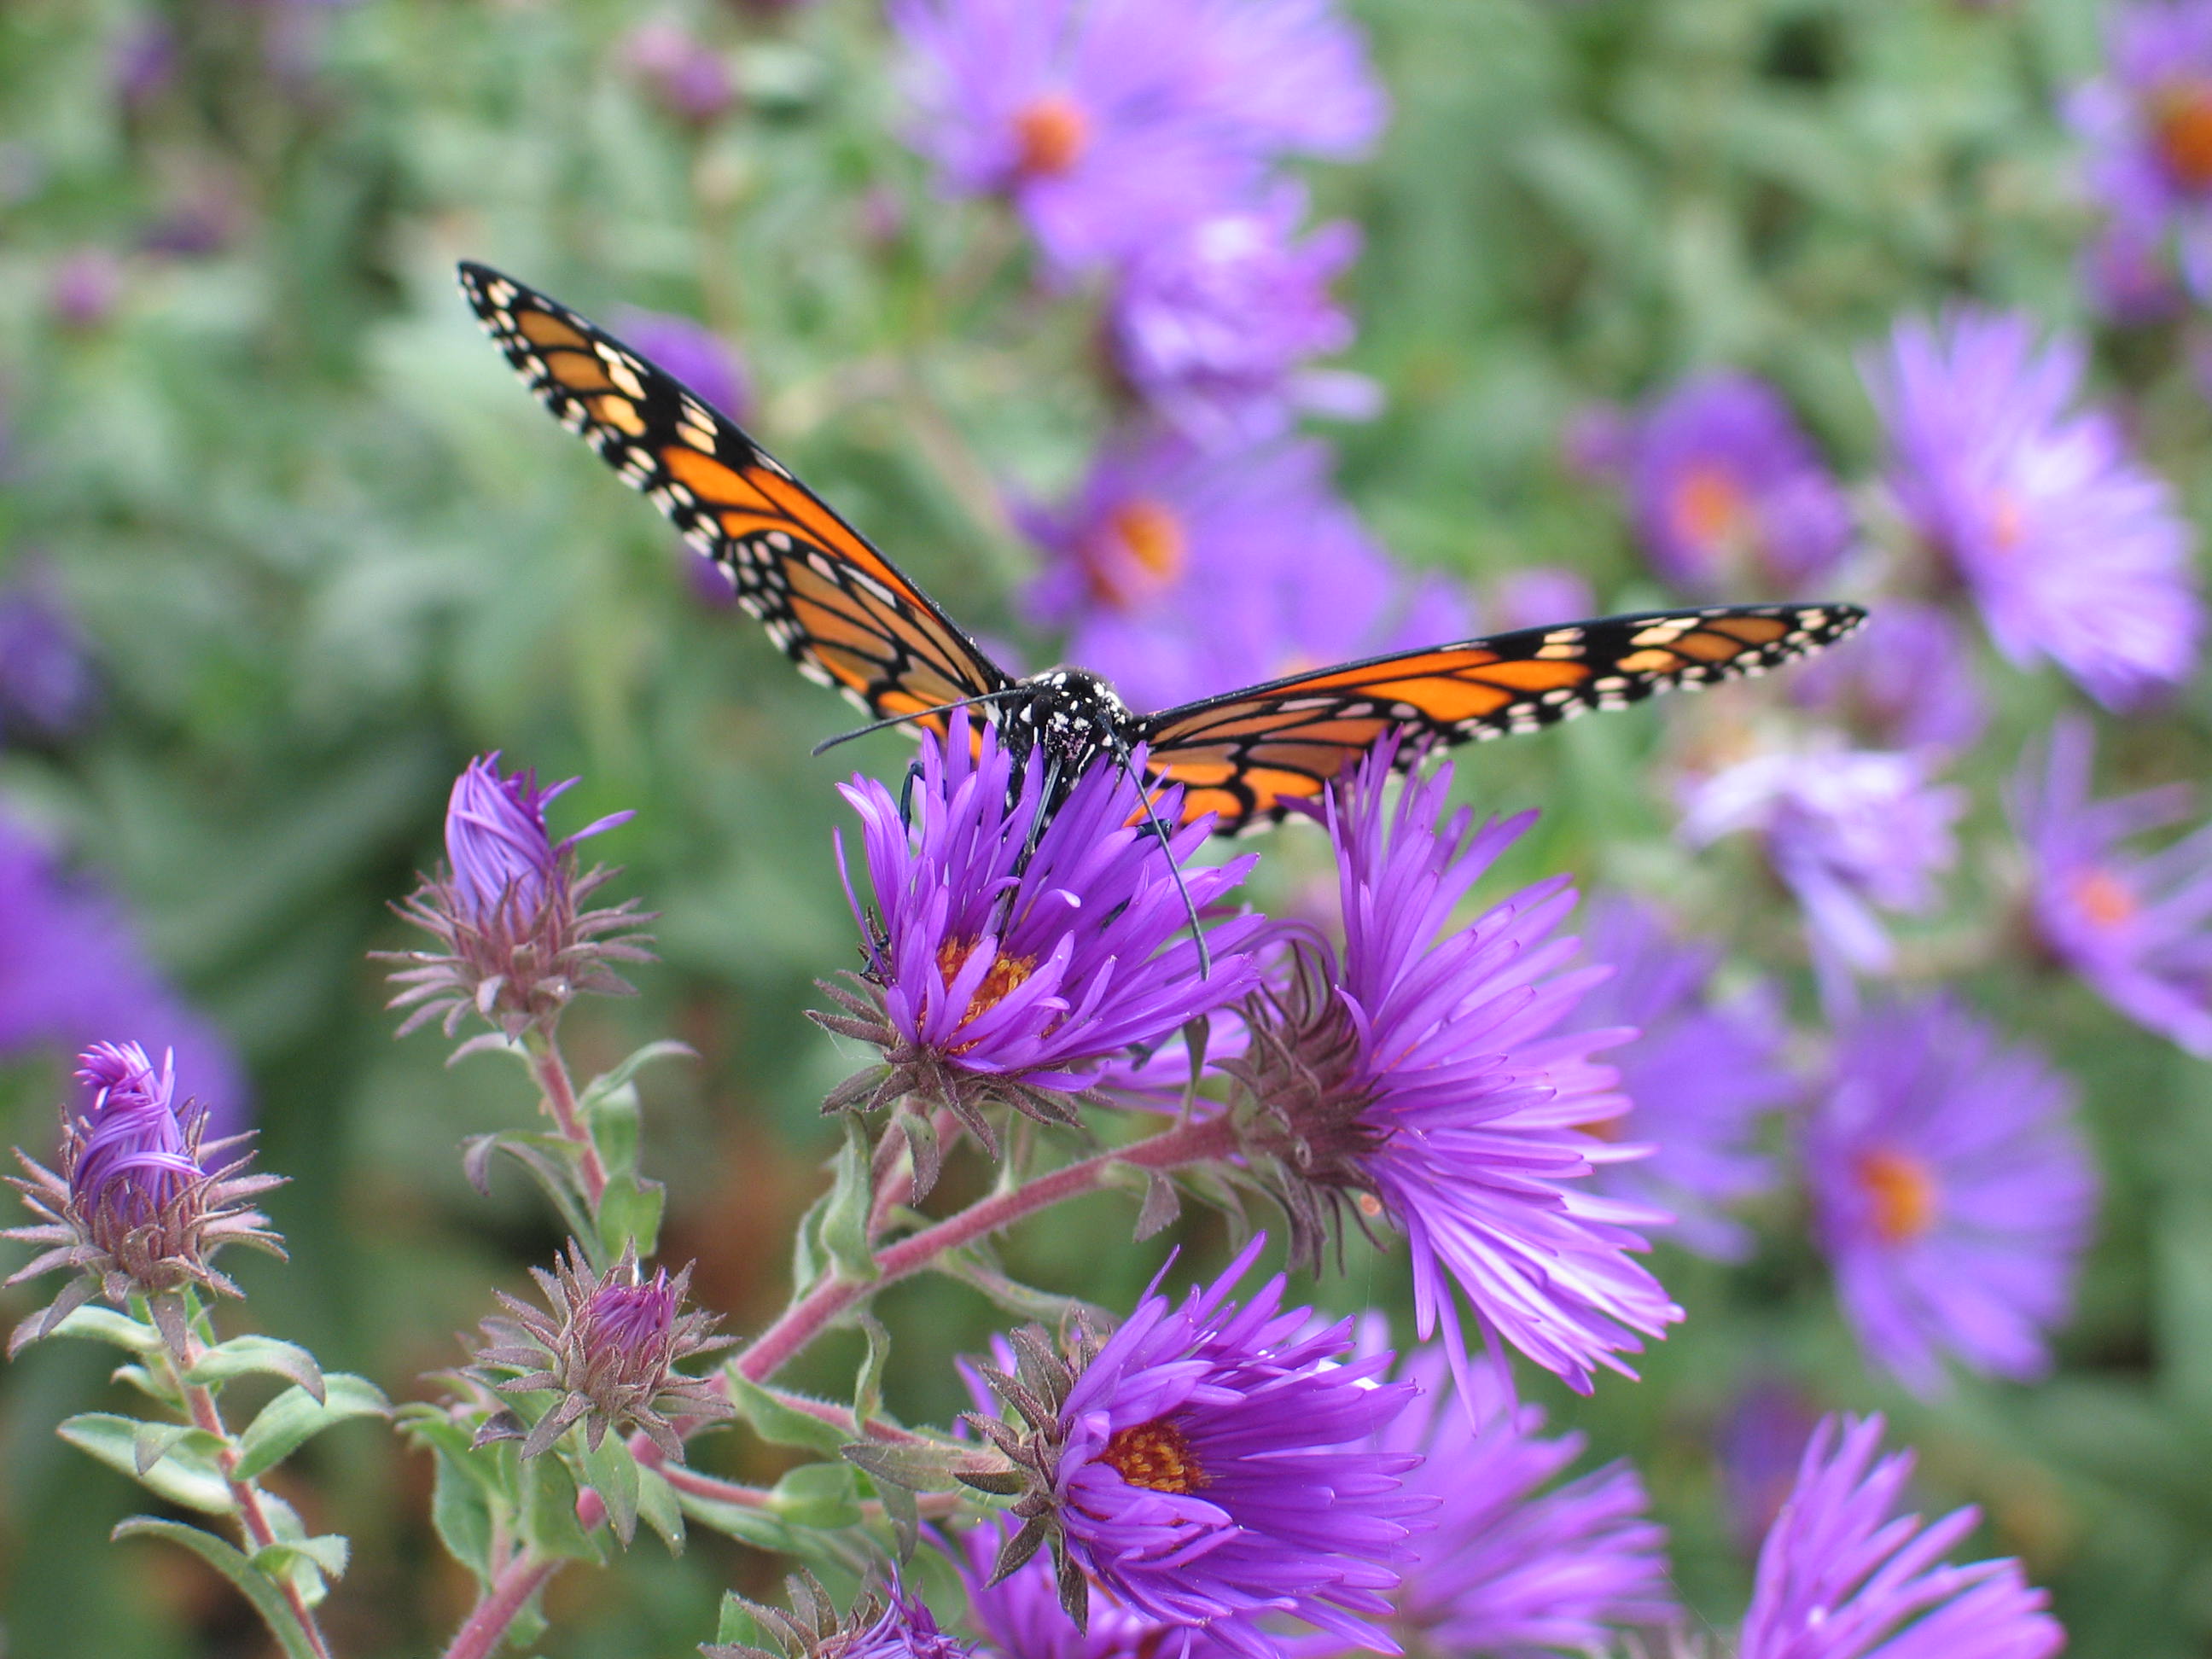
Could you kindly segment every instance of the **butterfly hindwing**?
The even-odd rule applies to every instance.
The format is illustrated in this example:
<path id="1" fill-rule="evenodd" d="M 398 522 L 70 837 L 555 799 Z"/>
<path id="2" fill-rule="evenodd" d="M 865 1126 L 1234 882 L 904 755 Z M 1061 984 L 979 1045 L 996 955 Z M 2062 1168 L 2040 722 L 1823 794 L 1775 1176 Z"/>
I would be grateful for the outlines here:
<path id="1" fill-rule="evenodd" d="M 1409 765 L 1431 747 L 1526 732 L 1595 709 L 1618 708 L 1662 690 L 1749 676 L 1842 639 L 1864 619 L 1857 606 L 1779 605 L 1639 614 L 1530 629 L 1334 667 L 1194 702 L 1149 717 L 1143 724 L 1152 776 L 1182 785 L 1184 822 L 1210 811 L 1221 834 L 1279 821 L 1291 804 L 1314 799 L 1387 731 L 1401 732 L 1401 764 Z"/>
<path id="2" fill-rule="evenodd" d="M 562 423 L 581 434 L 624 480 L 647 495 L 730 580 L 738 599 L 805 674 L 841 690 L 880 720 L 1006 688 L 1009 678 L 893 564 L 723 415 L 647 360 L 567 307 L 485 266 L 463 263 L 459 280 L 469 303 L 518 373 Z M 944 730 L 942 715 L 917 723 Z"/>

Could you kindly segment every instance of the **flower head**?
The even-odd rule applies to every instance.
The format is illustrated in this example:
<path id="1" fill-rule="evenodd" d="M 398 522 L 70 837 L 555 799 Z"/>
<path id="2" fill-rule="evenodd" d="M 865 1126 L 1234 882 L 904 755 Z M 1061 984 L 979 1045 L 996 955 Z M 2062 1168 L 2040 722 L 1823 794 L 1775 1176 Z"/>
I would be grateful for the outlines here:
<path id="1" fill-rule="evenodd" d="M 2190 791 L 2179 784 L 2098 801 L 2089 796 L 2094 736 L 2087 720 L 2068 718 L 2056 726 L 2039 755 L 2030 754 L 2011 787 L 2010 812 L 2032 866 L 2032 918 L 2040 943 L 2123 1013 L 2200 1055 L 2212 1055 L 2212 825 L 2200 828 L 2154 853 L 2129 852 L 2122 843 L 2137 835 L 2172 825 L 2188 816 Z"/>
<path id="2" fill-rule="evenodd" d="M 606 817 L 556 843 L 545 824 L 545 806 L 578 780 L 540 790 L 531 770 L 501 775 L 495 752 L 471 762 L 454 784 L 444 830 L 450 868 L 396 908 L 404 917 L 439 939 L 442 951 L 379 953 L 380 958 L 404 964 L 389 976 L 401 988 L 389 1006 L 412 1010 L 400 1027 L 401 1036 L 435 1018 L 449 1036 L 472 1009 L 513 1038 L 533 1026 L 549 1026 L 577 994 L 627 994 L 630 988 L 606 963 L 650 960 L 639 933 L 623 931 L 651 918 L 636 911 L 634 899 L 609 908 L 583 910 L 580 902 L 617 872 L 600 866 L 579 874 L 574 851 L 578 842 L 629 819 L 628 811 Z"/>
<path id="3" fill-rule="evenodd" d="M 2074 1093 L 2067 1080 L 2027 1046 L 2001 1047 L 1990 1027 L 1948 1001 L 1935 999 L 1869 1008 L 1838 1034 L 1833 1082 L 1805 1124 L 1802 1160 L 1812 1192 L 1818 1241 L 1834 1267 L 1842 1306 L 1868 1353 L 1919 1394 L 1939 1392 L 1946 1352 L 1976 1371 L 2029 1381 L 2049 1369 L 2047 1335 L 2068 1311 L 2075 1269 L 2094 1225 L 2096 1178 L 2069 1121 Z"/>
<path id="4" fill-rule="evenodd" d="M 1750 1243 L 1743 1227 L 1723 1213 L 1724 1207 L 1769 1188 L 1776 1180 L 1772 1164 L 1754 1148 L 1759 1119 L 1796 1097 L 1800 1087 L 1782 1061 L 1788 1030 L 1773 1000 L 1760 988 L 1722 1002 L 1710 988 L 1720 952 L 1711 945 L 1682 943 L 1659 913 L 1631 899 L 1615 898 L 1594 906 L 1584 941 L 1591 958 L 1614 970 L 1584 997 L 1575 1023 L 1589 1029 L 1633 1026 L 1639 1035 L 1607 1054 L 1632 1109 L 1599 1127 L 1608 1139 L 1650 1145 L 1654 1150 L 1646 1160 L 1607 1165 L 1598 1175 L 1600 1186 L 1673 1215 L 1668 1231 L 1690 1249 L 1725 1260 L 1740 1257 Z"/>
<path id="5" fill-rule="evenodd" d="M 1620 1462 L 1557 1486 L 1549 1484 L 1581 1454 L 1584 1442 L 1578 1433 L 1543 1439 L 1543 1411 L 1513 1401 L 1492 1372 L 1475 1372 L 1474 1399 L 1455 1402 L 1448 1359 L 1432 1349 L 1410 1357 L 1399 1376 L 1419 1384 L 1422 1397 L 1382 1431 L 1382 1447 L 1422 1457 L 1406 1488 L 1434 1498 L 1433 1528 L 1410 1540 L 1414 1558 L 1396 1595 L 1393 1630 L 1415 1652 L 1519 1656 L 1540 1650 L 1596 1652 L 1616 1627 L 1659 1626 L 1680 1615 L 1668 1589 L 1664 1529 L 1649 1517 L 1648 1498 L 1633 1468 Z"/>
<path id="6" fill-rule="evenodd" d="M 1159 235 L 1244 199 L 1267 161 L 1285 150 L 1342 155 L 1362 148 L 1380 125 L 1382 106 L 1357 38 L 1322 0 L 893 0 L 890 15 L 909 53 L 908 82 L 918 114 L 913 142 L 936 162 L 944 188 L 958 194 L 1005 194 L 1015 203 L 1049 258 L 1063 269 L 1124 254 Z"/>
<path id="7" fill-rule="evenodd" d="M 971 1528 L 961 1536 L 955 1553 L 982 1649 L 995 1659 L 1150 1659 L 1171 1652 L 1180 1659 L 1225 1659 L 1231 1650 L 1210 1638 L 1205 1628 L 1162 1624 L 1115 1598 L 1094 1599 L 1085 1624 L 1079 1626 L 1063 1606 L 1051 1560 L 1039 1553 L 1002 1578 L 992 1579 L 994 1565 L 1017 1528 L 1001 1518 Z"/>
<path id="8" fill-rule="evenodd" d="M 712 407 L 735 420 L 746 420 L 753 404 L 750 379 L 742 358 L 720 335 L 689 317 L 626 307 L 617 308 L 613 319 L 616 331 L 627 344 L 665 369 Z M 730 591 L 727 582 L 720 584 L 726 598 Z"/>
<path id="9" fill-rule="evenodd" d="M 1997 647 L 2015 664 L 2048 656 L 2106 706 L 2122 708 L 2185 679 L 2194 669 L 2203 619 L 2190 561 L 2190 533 L 2166 483 L 2136 461 L 2117 421 L 2104 410 L 2077 410 L 2085 357 L 2070 339 L 2039 346 L 2032 322 L 2020 314 L 1960 310 L 1936 326 L 1908 319 L 1895 330 L 1887 354 L 1865 371 L 1887 425 L 1893 457 L 1889 484 L 1908 518 L 1974 595 Z"/>
<path id="10" fill-rule="evenodd" d="M 1479 1332 L 1498 1336 L 1584 1391 L 1594 1364 L 1626 1370 L 1618 1355 L 1680 1316 L 1651 1275 L 1632 1260 L 1663 1213 L 1589 1190 L 1595 1168 L 1644 1154 L 1583 1133 L 1629 1109 L 1595 1053 L 1626 1032 L 1560 1030 L 1603 969 L 1571 969 L 1577 942 L 1552 936 L 1575 902 L 1566 877 L 1551 878 L 1502 902 L 1464 929 L 1450 927 L 1452 911 L 1492 862 L 1528 828 L 1534 814 L 1478 825 L 1465 810 L 1438 828 L 1451 769 L 1407 782 L 1393 809 L 1383 799 L 1396 748 L 1387 739 L 1332 796 L 1326 812 L 1337 854 L 1346 942 L 1340 955 L 1318 945 L 1298 950 L 1297 976 L 1247 1003 L 1248 1054 L 1226 1067 L 1241 1086 L 1234 1106 L 1246 1151 L 1292 1218 L 1295 1253 L 1313 1261 L 1335 1216 L 1387 1217 L 1408 1239 L 1420 1334 L 1443 1328 L 1456 1359 L 1466 1355 L 1454 1286 L 1472 1305 Z"/>
<path id="11" fill-rule="evenodd" d="M 969 1659 L 973 1645 L 939 1630 L 927 1606 L 896 1580 L 862 1593 L 848 1613 L 840 1615 L 824 1587 L 809 1572 L 787 1578 L 789 1613 L 733 1596 L 771 1647 L 746 1644 L 708 1644 L 702 1648 L 709 1659 Z"/>
<path id="12" fill-rule="evenodd" d="M 49 1247 L 6 1282 L 12 1285 L 61 1267 L 78 1274 L 50 1306 L 17 1326 L 9 1352 L 47 1334 L 95 1294 L 122 1307 L 136 1294 L 148 1298 L 157 1323 L 179 1352 L 185 1346 L 185 1315 L 178 1293 L 190 1285 L 234 1297 L 242 1293 L 211 1261 L 224 1244 L 245 1243 L 282 1256 L 282 1245 L 252 1202 L 282 1177 L 245 1174 L 250 1154 L 231 1157 L 246 1137 L 209 1140 L 204 1110 L 176 1102 L 173 1055 L 156 1072 L 139 1044 L 98 1043 L 82 1054 L 78 1076 L 93 1095 L 85 1112 L 64 1118 L 59 1170 L 51 1170 L 17 1152 L 26 1176 L 9 1179 L 39 1220 L 0 1235 Z"/>
<path id="13" fill-rule="evenodd" d="M 1386 650 L 1466 636 L 1466 610 L 1441 582 L 1408 583 L 1330 483 L 1330 452 L 1318 442 L 1296 440 L 1229 453 L 1210 453 L 1177 436 L 1132 432 L 1103 448 L 1077 495 L 1059 511 L 1027 513 L 1024 526 L 1049 559 L 1029 599 L 1038 621 L 1071 629 L 1066 655 L 1110 678 L 1134 707 L 1156 708 Z"/>
<path id="14" fill-rule="evenodd" d="M 2159 259 L 2166 240 L 2178 241 L 2185 266 L 2201 288 L 2212 227 L 2212 12 L 2198 0 L 2141 0 L 2113 9 L 2108 30 L 2106 74 L 2073 93 L 2066 113 L 2088 147 L 2084 170 L 2087 194 L 2108 210 L 2109 221 L 2100 248 L 2107 258 L 2115 252 L 2138 267 Z M 2134 279 L 2121 290 L 2124 295 L 2143 291 L 2144 283 Z M 2171 286 L 2160 272 L 2159 286 Z"/>
<path id="15" fill-rule="evenodd" d="M 892 792 L 860 776 L 839 789 L 860 817 L 874 914 L 853 906 L 867 939 L 869 962 L 860 992 L 831 989 L 846 1014 L 816 1016 L 827 1028 L 877 1044 L 884 1060 L 831 1096 L 830 1108 L 919 1096 L 947 1106 L 988 1141 L 982 1103 L 999 1099 L 1036 1117 L 1065 1119 L 1104 1062 L 1157 1042 L 1250 990 L 1258 970 L 1248 951 L 1263 924 L 1258 916 L 1235 917 L 1210 930 L 1211 971 L 1202 973 L 1198 941 L 1178 937 L 1188 920 L 1183 894 L 1201 911 L 1235 888 L 1255 861 L 1249 855 L 1219 867 L 1186 866 L 1207 835 L 1210 819 L 1175 830 L 1165 851 L 1147 823 L 1138 788 L 1115 764 L 1093 764 L 1051 811 L 1032 852 L 1024 853 L 1042 805 L 1042 767 L 1035 753 L 1019 773 L 989 726 L 971 750 L 965 712 L 955 715 L 948 741 L 925 735 L 911 830 Z M 1157 800 L 1152 808 L 1174 822 L 1173 805 Z"/>
<path id="16" fill-rule="evenodd" d="M 1705 845 L 1729 833 L 1748 830 L 1759 836 L 1767 862 L 1804 908 L 1818 959 L 1870 973 L 1887 969 L 1893 946 L 1874 908 L 1923 913 L 1938 898 L 1937 875 L 1949 867 L 1956 853 L 1952 826 L 1966 805 L 1963 791 L 1929 781 L 1926 761 L 1912 754 L 1859 750 L 1809 753 L 1776 750 L 1754 756 L 1694 784 L 1687 790 L 1680 833 L 1692 845 Z"/>
<path id="17" fill-rule="evenodd" d="M 1309 360 L 1345 349 L 1354 337 L 1352 319 L 1331 298 L 1328 289 L 1358 250 L 1358 232 L 1346 222 L 1331 222 L 1293 240 L 1304 210 L 1304 191 L 1285 184 L 1256 207 L 1201 217 L 1148 242 L 1127 258 L 1109 303 L 1109 326 L 1120 370 L 1146 403 L 1186 435 L 1217 448 L 1279 437 L 1302 407 L 1330 407 L 1330 398 L 1349 378 L 1302 372 Z"/>
<path id="18" fill-rule="evenodd" d="M 1807 1444 L 1792 1495 L 1765 1540 L 1737 1652 L 1746 1659 L 2048 1659 L 2063 1645 L 2063 1632 L 2045 1610 L 2048 1597 L 2027 1583 L 2017 1560 L 1996 1559 L 1957 1567 L 1942 1560 L 1978 1524 L 1978 1511 L 1963 1508 L 1931 1524 L 1895 1512 L 1915 1462 L 1909 1451 L 1876 1460 L 1885 1423 L 1875 1417 L 1823 1419 Z"/>
<path id="19" fill-rule="evenodd" d="M 503 1292 L 495 1292 L 512 1317 L 491 1316 L 482 1322 L 489 1341 L 474 1355 L 477 1373 L 500 1391 L 520 1396 L 547 1391 L 559 1395 L 532 1425 L 520 1447 L 523 1457 L 539 1456 L 580 1420 L 588 1446 L 596 1450 L 609 1431 L 641 1430 L 668 1458 L 683 1461 L 683 1443 L 667 1417 L 724 1417 L 733 1410 L 708 1378 L 687 1376 L 674 1368 L 689 1358 L 731 1346 L 734 1340 L 710 1334 L 720 1316 L 706 1311 L 684 1311 L 691 1267 L 671 1279 L 664 1267 L 647 1280 L 640 1272 L 634 1240 L 605 1275 L 593 1273 L 572 1240 L 565 1260 L 556 1256 L 554 1273 L 531 1270 L 548 1305 L 543 1310 Z"/>
<path id="20" fill-rule="evenodd" d="M 1934 605 L 1892 599 L 1877 607 L 1861 632 L 1804 664 L 1789 680 L 1789 695 L 1798 705 L 1840 715 L 1872 748 L 1957 754 L 1971 747 L 1988 722 L 1988 699 L 1975 666 L 1973 645 L 1953 615 Z"/>
<path id="21" fill-rule="evenodd" d="M 1284 1279 L 1275 1276 L 1241 1306 L 1229 1299 L 1265 1244 L 1257 1237 L 1209 1287 L 1192 1289 L 1179 1307 L 1154 1291 L 1104 1340 L 1080 1334 L 1057 1355 L 1036 1327 L 1017 1334 L 1018 1370 L 982 1370 L 1008 1409 L 1008 1420 L 973 1419 L 1013 1465 L 1022 1528 L 1004 1547 L 993 1577 L 1006 1576 L 1051 1543 L 1064 1607 L 1082 1624 L 1092 1580 L 1133 1614 L 1161 1625 L 1202 1628 L 1209 1640 L 1249 1659 L 1274 1659 L 1279 1644 L 1259 1624 L 1276 1615 L 1291 1615 L 1356 1645 L 1397 1650 L 1376 1626 L 1426 1501 L 1400 1488 L 1414 1457 L 1377 1449 L 1375 1437 L 1410 1401 L 1413 1385 L 1380 1381 L 1389 1355 L 1356 1356 L 1350 1320 L 1330 1324 L 1306 1309 L 1283 1309 Z"/>
<path id="22" fill-rule="evenodd" d="M 1645 551 L 1662 575 L 1688 592 L 1717 595 L 1796 591 L 1831 573 L 1850 545 L 1853 532 L 1849 509 L 1836 483 L 1781 398 L 1764 381 L 1740 373 L 1718 371 L 1686 380 L 1641 418 L 1630 441 L 1626 469 L 1634 516 Z"/>

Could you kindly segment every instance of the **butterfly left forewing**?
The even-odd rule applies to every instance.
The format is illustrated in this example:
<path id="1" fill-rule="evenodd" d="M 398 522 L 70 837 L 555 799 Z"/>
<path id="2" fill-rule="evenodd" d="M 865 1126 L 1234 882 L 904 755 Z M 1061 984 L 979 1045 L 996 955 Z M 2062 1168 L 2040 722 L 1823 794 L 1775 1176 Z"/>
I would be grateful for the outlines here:
<path id="1" fill-rule="evenodd" d="M 1152 776 L 1183 787 L 1182 820 L 1213 812 L 1218 832 L 1231 833 L 1279 819 L 1291 804 L 1314 799 L 1388 731 L 1407 739 L 1399 756 L 1403 766 L 1430 747 L 1535 730 L 1593 709 L 1621 708 L 1662 690 L 1748 676 L 1827 645 L 1858 627 L 1864 613 L 1853 605 L 1823 605 L 1735 607 L 1633 615 L 1530 629 L 1346 665 L 1195 702 L 1150 717 L 1142 726 Z"/>

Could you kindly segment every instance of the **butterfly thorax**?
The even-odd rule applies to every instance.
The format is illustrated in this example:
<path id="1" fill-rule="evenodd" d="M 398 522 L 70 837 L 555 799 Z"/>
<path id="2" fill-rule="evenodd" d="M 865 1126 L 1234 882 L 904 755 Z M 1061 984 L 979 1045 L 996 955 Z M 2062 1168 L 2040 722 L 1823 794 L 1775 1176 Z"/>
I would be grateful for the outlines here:
<path id="1" fill-rule="evenodd" d="M 1097 755 L 1127 751 L 1139 739 L 1137 718 L 1102 677 L 1080 668 L 1058 667 L 1019 680 L 1017 689 L 1030 694 L 1021 701 L 1011 702 L 1000 723 L 1005 740 L 1018 769 L 1032 751 L 1042 750 L 1048 768 L 1056 763 L 1060 791 L 1071 786 Z"/>

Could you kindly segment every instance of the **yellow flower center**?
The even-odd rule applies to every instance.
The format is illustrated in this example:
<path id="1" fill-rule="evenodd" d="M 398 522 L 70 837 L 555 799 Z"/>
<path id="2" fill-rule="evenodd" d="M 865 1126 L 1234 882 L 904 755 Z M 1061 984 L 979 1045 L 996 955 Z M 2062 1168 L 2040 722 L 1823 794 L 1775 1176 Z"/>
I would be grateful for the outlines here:
<path id="1" fill-rule="evenodd" d="M 2152 133 L 2158 155 L 2171 177 L 2184 188 L 2197 191 L 2212 186 L 2212 81 L 2191 77 L 2168 84 L 2152 101 Z"/>
<path id="2" fill-rule="evenodd" d="M 1678 533 L 1703 547 L 1723 548 L 1739 544 L 1749 538 L 1755 526 L 1750 498 L 1737 480 L 1724 470 L 1710 465 L 1692 467 L 1676 486 L 1672 504 L 1673 515 Z"/>
<path id="3" fill-rule="evenodd" d="M 1037 964 L 1034 957 L 1013 957 L 1002 952 L 996 957 L 971 997 L 960 1021 L 963 1024 L 972 1022 L 994 1006 L 1031 976 Z M 937 952 L 937 964 L 949 988 L 966 965 L 980 941 L 954 938 L 943 941 Z"/>
<path id="4" fill-rule="evenodd" d="M 1925 1160 L 1898 1150 L 1876 1148 L 1860 1156 L 1855 1173 L 1872 1206 L 1875 1231 L 1883 1243 L 1893 1245 L 1910 1243 L 1926 1234 L 1936 1220 L 1941 1194 L 1934 1175 Z"/>
<path id="5" fill-rule="evenodd" d="M 1018 147 L 1017 169 L 1024 178 L 1059 177 L 1073 168 L 1088 145 L 1091 123 L 1084 110 L 1064 94 L 1046 94 L 1030 101 L 1014 114 L 1013 125 Z"/>
<path id="6" fill-rule="evenodd" d="M 2141 908 L 2138 897 L 2129 885 L 2108 870 L 2094 867 L 2075 875 L 2070 884 L 2071 896 L 2082 913 L 2096 927 L 2107 930 L 2117 928 L 2132 920 Z"/>
<path id="7" fill-rule="evenodd" d="M 1102 1460 L 1117 1471 L 1129 1485 L 1156 1492 L 1186 1494 L 1207 1486 L 1211 1481 L 1180 1429 L 1165 1417 L 1119 1431 L 1109 1439 Z"/>

